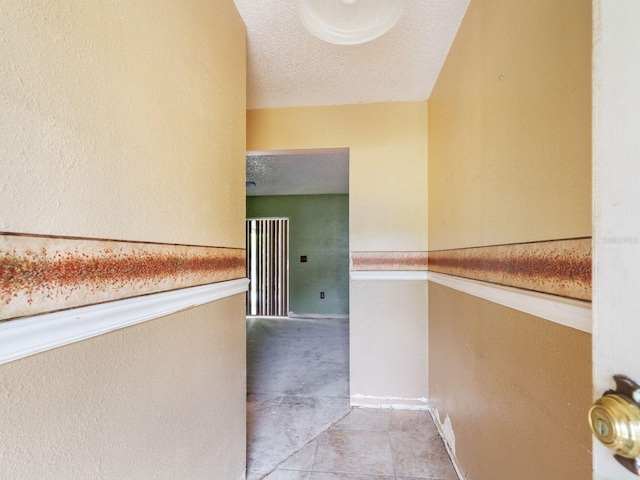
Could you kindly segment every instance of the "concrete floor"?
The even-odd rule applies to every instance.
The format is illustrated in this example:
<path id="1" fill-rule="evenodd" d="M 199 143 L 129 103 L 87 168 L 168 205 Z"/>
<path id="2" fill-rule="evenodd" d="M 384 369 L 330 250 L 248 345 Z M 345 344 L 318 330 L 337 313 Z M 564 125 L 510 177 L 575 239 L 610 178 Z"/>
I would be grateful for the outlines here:
<path id="1" fill-rule="evenodd" d="M 256 318 L 247 320 L 247 365 L 248 370 L 247 425 L 247 480 L 288 480 L 453 480 L 458 479 L 428 411 L 349 408 L 348 392 L 348 320 L 305 320 Z"/>
<path id="2" fill-rule="evenodd" d="M 261 479 L 280 463 L 299 450 L 333 424 L 350 412 L 348 367 L 349 355 L 348 320 L 324 319 L 320 320 L 296 319 L 250 318 L 247 323 L 247 480 Z"/>

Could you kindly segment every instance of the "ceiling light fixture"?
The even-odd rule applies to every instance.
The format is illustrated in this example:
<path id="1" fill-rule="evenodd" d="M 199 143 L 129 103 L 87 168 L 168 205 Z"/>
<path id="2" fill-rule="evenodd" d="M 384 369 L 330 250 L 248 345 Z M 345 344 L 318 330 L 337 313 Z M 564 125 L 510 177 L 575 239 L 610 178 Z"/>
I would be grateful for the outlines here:
<path id="1" fill-rule="evenodd" d="M 402 15 L 406 4 L 406 0 L 298 0 L 299 15 L 304 26 L 316 37 L 330 43 L 342 45 L 353 45 L 367 42 L 376 39 L 391 29 L 397 22 Z"/>

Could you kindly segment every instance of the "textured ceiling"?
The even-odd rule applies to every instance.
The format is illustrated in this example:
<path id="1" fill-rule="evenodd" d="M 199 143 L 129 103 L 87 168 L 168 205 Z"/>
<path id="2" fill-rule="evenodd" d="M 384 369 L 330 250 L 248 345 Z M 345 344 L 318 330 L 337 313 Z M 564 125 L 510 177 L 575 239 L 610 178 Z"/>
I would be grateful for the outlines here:
<path id="1" fill-rule="evenodd" d="M 247 152 L 247 182 L 255 182 L 256 187 L 247 187 L 247 196 L 288 195 L 349 193 L 349 149 L 337 149 L 285 151 L 255 152 Z"/>
<path id="2" fill-rule="evenodd" d="M 298 18 L 296 0 L 234 0 L 248 30 L 247 109 L 351 104 L 396 101 L 422 101 L 428 99 L 470 0 L 408 0 L 406 10 L 396 26 L 380 38 L 362 45 L 342 46 L 325 43 L 307 32 Z M 325 151 L 255 152 L 247 154 L 247 181 L 254 181 L 257 186 L 247 188 L 248 196 L 342 193 L 348 193 L 348 149 Z"/>
<path id="3" fill-rule="evenodd" d="M 309 34 L 299 20 L 297 13 L 297 0 L 234 0 L 247 27 L 248 39 L 248 76 L 247 109 L 281 107 L 331 105 L 401 101 L 422 101 L 428 98 L 468 5 L 469 0 L 408 0 L 406 9 L 400 20 L 388 33 L 373 41 L 362 45 L 342 46 L 326 43 Z"/>

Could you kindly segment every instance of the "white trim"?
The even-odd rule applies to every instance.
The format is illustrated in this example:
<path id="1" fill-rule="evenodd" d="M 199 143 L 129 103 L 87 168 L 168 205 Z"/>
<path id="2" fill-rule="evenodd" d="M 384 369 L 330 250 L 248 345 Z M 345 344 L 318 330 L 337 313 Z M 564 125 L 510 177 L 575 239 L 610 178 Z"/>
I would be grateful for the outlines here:
<path id="1" fill-rule="evenodd" d="M 352 280 L 428 280 L 428 272 L 424 271 L 375 271 L 371 270 L 369 271 L 351 270 L 350 275 Z"/>
<path id="2" fill-rule="evenodd" d="M 248 279 L 234 280 L 143 296 L 21 319 L 0 323 L 0 365 L 34 354 L 113 331 L 227 297 L 245 292 L 248 285 Z"/>
<path id="3" fill-rule="evenodd" d="M 359 394 L 355 394 L 350 396 L 350 403 L 351 407 L 364 408 L 396 409 L 401 410 L 428 410 L 430 406 L 428 399 L 423 397 L 419 398 L 387 397 L 378 397 Z"/>
<path id="4" fill-rule="evenodd" d="M 350 150 L 349 147 L 337 147 L 335 148 L 326 148 L 304 149 L 273 150 L 251 151 L 246 151 L 246 156 L 274 156 L 297 155 L 324 154 L 348 154 Z"/>
<path id="5" fill-rule="evenodd" d="M 428 280 L 435 283 L 487 300 L 569 327 L 588 333 L 592 333 L 592 308 L 589 302 L 570 299 L 557 296 L 473 280 L 432 272 L 428 272 Z"/>
<path id="6" fill-rule="evenodd" d="M 356 271 L 350 271 L 352 280 L 426 280 L 511 308 L 572 328 L 588 333 L 592 333 L 592 306 L 590 302 L 571 299 L 554 295 L 505 286 L 433 272 L 421 271 Z"/>
<path id="7" fill-rule="evenodd" d="M 288 319 L 315 319 L 320 320 L 324 319 L 339 320 L 348 320 L 350 315 L 340 314 L 318 314 L 302 313 L 298 314 L 293 312 L 289 312 Z"/>

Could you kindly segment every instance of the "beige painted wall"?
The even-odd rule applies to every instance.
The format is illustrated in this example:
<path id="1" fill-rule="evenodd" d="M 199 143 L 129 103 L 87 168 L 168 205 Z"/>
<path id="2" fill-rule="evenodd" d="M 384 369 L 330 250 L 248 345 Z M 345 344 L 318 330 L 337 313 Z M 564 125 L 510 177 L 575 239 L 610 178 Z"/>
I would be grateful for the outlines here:
<path id="1" fill-rule="evenodd" d="M 591 437 L 586 415 L 591 403 L 591 335 L 435 284 L 429 284 L 430 393 L 443 423 L 449 415 L 455 437 L 456 455 L 468 480 L 487 479 L 539 480 L 544 479 L 583 480 L 591 478 Z"/>
<path id="2" fill-rule="evenodd" d="M 244 297 L 240 295 L 219 301 L 3 365 L 0 369 L 0 404 L 3 413 L 0 417 L 0 478 L 17 480 L 78 479 L 240 479 L 245 463 L 245 389 L 245 356 Z"/>
<path id="3" fill-rule="evenodd" d="M 427 192 L 425 186 L 427 180 L 426 143 L 427 111 L 426 102 L 406 102 L 356 105 L 253 110 L 247 111 L 247 151 L 348 147 L 350 151 L 349 164 L 350 222 L 350 251 L 422 251 L 427 249 Z"/>
<path id="4" fill-rule="evenodd" d="M 162 5 L 147 0 L 130 3 L 108 1 L 88 3 L 76 0 L 37 3 L 9 0 L 3 2 L 0 29 L 3 56 L 0 65 L 0 149 L 3 158 L 0 173 L 0 231 L 99 237 L 117 239 L 244 247 L 244 161 L 245 119 L 245 29 L 232 1 L 189 0 Z"/>
<path id="5" fill-rule="evenodd" d="M 472 0 L 429 102 L 429 245 L 431 250 L 591 236 L 591 4 L 589 0 L 514 2 Z M 590 335 L 431 284 L 429 288 L 430 396 L 443 420 L 448 414 L 453 426 L 458 457 L 468 480 L 503 478 L 533 479 L 546 478 L 582 479 L 591 477 L 590 441 L 585 419 L 590 400 Z"/>
<path id="6" fill-rule="evenodd" d="M 587 0 L 516 2 L 492 2 L 484 0 L 472 0 L 429 101 L 429 248 L 433 250 L 587 236 L 591 236 L 591 28 L 591 3 Z"/>
<path id="7" fill-rule="evenodd" d="M 426 398 L 428 391 L 428 352 L 425 347 L 428 343 L 428 323 L 425 315 L 428 309 L 427 281 L 410 281 L 369 280 L 351 282 L 352 303 L 350 336 L 361 341 L 352 341 L 350 347 L 350 364 L 352 372 L 358 372 L 350 380 L 351 394 L 357 404 L 420 404 L 416 399 Z"/>
<path id="8" fill-rule="evenodd" d="M 247 150 L 275 150 L 345 147 L 350 148 L 350 232 L 350 251 L 425 251 L 427 247 L 427 109 L 425 102 L 409 102 L 336 106 L 252 110 L 247 112 Z M 390 289 L 377 288 L 378 296 L 369 295 L 369 281 L 351 280 L 350 288 L 351 395 L 380 396 L 380 392 L 386 392 L 385 396 L 407 397 L 410 391 L 418 397 L 427 397 L 426 382 L 421 380 L 417 389 L 412 376 L 406 376 L 405 342 L 411 344 L 415 338 L 425 339 L 414 354 L 424 362 L 413 366 L 426 374 L 427 355 L 425 291 L 418 291 L 407 283 L 387 282 Z M 398 319 L 387 313 L 398 309 L 414 312 L 394 341 L 384 346 L 383 351 L 369 351 L 371 345 L 385 345 L 385 336 L 398 325 Z M 369 360 L 369 355 L 382 354 L 384 360 L 374 365 Z"/>
<path id="9" fill-rule="evenodd" d="M 160 4 L 145 0 L 131 3 L 66 1 L 44 2 L 3 1 L 0 23 L 3 56 L 0 65 L 0 147 L 0 231 L 79 236 L 234 247 L 244 247 L 245 105 L 245 29 L 232 1 L 187 0 Z M 0 458 L 0 477 L 20 479 L 99 478 L 240 478 L 245 466 L 245 407 L 244 306 L 239 296 L 0 366 Z"/>

